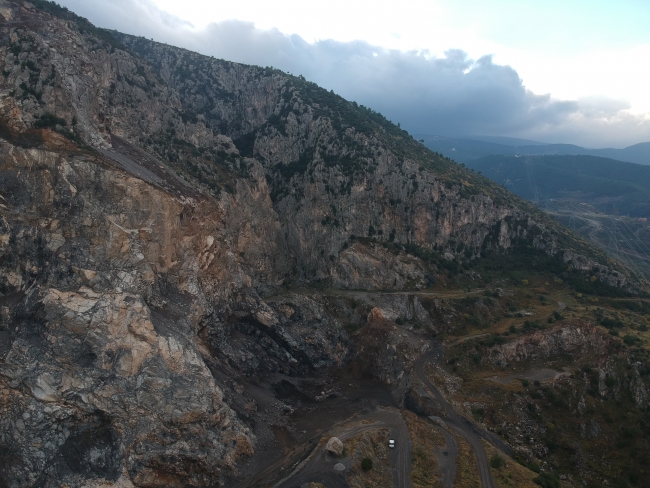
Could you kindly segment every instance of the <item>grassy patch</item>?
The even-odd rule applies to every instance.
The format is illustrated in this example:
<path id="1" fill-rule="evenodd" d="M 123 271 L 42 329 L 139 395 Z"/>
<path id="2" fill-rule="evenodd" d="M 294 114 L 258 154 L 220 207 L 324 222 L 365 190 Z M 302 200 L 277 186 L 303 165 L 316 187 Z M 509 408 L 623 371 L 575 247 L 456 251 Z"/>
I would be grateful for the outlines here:
<path id="1" fill-rule="evenodd" d="M 440 433 L 432 424 L 429 420 L 417 416 L 411 412 L 405 411 L 402 415 L 407 425 L 413 446 L 412 453 L 412 466 L 411 479 L 413 488 L 426 488 L 439 486 L 438 462 L 434 450 L 436 447 L 440 448 L 446 444 L 444 438 Z"/>
<path id="2" fill-rule="evenodd" d="M 499 451 L 490 444 L 483 442 L 487 455 L 490 460 L 490 472 L 497 486 L 501 487 L 526 488 L 538 488 L 533 480 L 538 474 L 521 465 Z M 498 458 L 497 457 L 503 461 L 499 463 L 491 461 Z"/>
<path id="3" fill-rule="evenodd" d="M 458 453 L 456 461 L 457 465 L 456 477 L 454 487 L 459 488 L 480 488 L 481 484 L 478 470 L 478 466 L 475 452 L 462 436 L 455 435 L 458 447 Z"/>
<path id="4" fill-rule="evenodd" d="M 392 486 L 392 473 L 390 469 L 390 452 L 388 447 L 389 429 L 372 429 L 345 441 L 344 446 L 351 459 L 351 469 L 348 479 L 348 483 L 351 488 L 377 488 L 387 486 Z M 369 459 L 372 465 L 372 469 L 363 469 L 370 464 L 364 459 Z"/>

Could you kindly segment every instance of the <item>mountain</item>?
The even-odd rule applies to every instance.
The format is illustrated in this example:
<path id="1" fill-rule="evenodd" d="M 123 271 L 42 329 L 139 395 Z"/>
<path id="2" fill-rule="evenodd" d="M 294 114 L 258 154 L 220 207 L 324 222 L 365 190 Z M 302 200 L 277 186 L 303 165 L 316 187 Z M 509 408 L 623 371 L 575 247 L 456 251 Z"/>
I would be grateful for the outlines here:
<path id="1" fill-rule="evenodd" d="M 435 479 L 509 483 L 559 482 L 560 475 L 597 485 L 600 481 L 643 483 L 650 454 L 648 426 L 647 285 L 623 266 L 531 204 L 483 176 L 429 150 L 376 112 L 281 71 L 220 60 L 142 38 L 100 29 L 66 9 L 45 0 L 0 0 L 0 455 L 0 487 L 57 486 L 302 486 L 326 477 L 344 485 L 423 486 Z M 386 448 L 392 434 L 398 442 L 394 450 Z M 448 457 L 434 456 L 449 443 Z"/>
<path id="2" fill-rule="evenodd" d="M 650 164 L 650 142 L 644 142 L 646 143 L 641 143 L 630 146 L 623 149 L 608 149 L 592 150 L 591 154 L 598 156 L 646 165 Z"/>
<path id="3" fill-rule="evenodd" d="M 455 160 L 464 163 L 490 155 L 518 155 L 522 156 L 553 155 L 587 155 L 646 165 L 650 165 L 650 142 L 637 144 L 623 149 L 606 148 L 602 149 L 591 149 L 569 144 L 551 144 L 537 143 L 531 144 L 525 140 L 520 140 L 526 144 L 517 145 L 510 141 L 506 144 L 503 139 L 495 138 L 480 138 L 484 140 L 464 139 L 456 139 L 442 136 L 418 135 L 416 139 L 424 141 L 424 145 L 433 151 L 438 152 Z M 503 143 L 498 143 L 499 139 Z"/>
<path id="4" fill-rule="evenodd" d="M 556 199 L 569 199 L 577 203 L 588 204 L 602 213 L 627 215 L 634 217 L 650 217 L 650 167 L 641 165 L 592 156 L 488 156 L 467 162 L 467 166 L 503 185 L 518 195 L 532 201 Z"/>

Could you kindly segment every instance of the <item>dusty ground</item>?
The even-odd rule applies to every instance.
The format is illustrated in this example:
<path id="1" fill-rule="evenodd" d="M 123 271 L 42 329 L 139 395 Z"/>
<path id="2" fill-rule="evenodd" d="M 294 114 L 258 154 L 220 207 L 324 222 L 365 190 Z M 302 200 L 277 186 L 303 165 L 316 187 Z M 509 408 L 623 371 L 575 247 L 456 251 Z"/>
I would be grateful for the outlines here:
<path id="1" fill-rule="evenodd" d="M 557 379 L 561 376 L 571 376 L 571 369 L 564 366 L 563 371 L 558 371 L 554 369 L 546 368 L 533 369 L 516 373 L 514 374 L 502 376 L 493 376 L 488 378 L 489 380 L 506 385 L 512 381 L 525 379 L 531 382 L 538 381 L 542 383 L 550 380 Z"/>
<path id="2" fill-rule="evenodd" d="M 281 382 L 280 377 L 259 385 L 243 385 L 246 393 L 256 400 L 257 409 L 251 423 L 258 440 L 255 455 L 242 462 L 238 479 L 233 481 L 233 486 L 253 486 L 264 481 L 260 486 L 270 486 L 289 474 L 301 460 L 311 452 L 322 434 L 333 426 L 363 411 L 369 411 L 379 406 L 396 406 L 393 398 L 385 386 L 367 377 L 359 376 L 354 372 L 344 370 L 337 372 L 337 376 L 325 376 L 317 378 L 285 378 L 289 381 L 298 385 L 298 389 L 285 388 L 280 394 L 274 386 Z M 324 389 L 332 390 L 336 394 L 323 401 L 312 401 L 313 394 Z M 278 400 L 294 408 L 293 412 L 285 413 L 277 408 Z M 243 480 L 248 480 L 243 484 L 237 484 Z"/>

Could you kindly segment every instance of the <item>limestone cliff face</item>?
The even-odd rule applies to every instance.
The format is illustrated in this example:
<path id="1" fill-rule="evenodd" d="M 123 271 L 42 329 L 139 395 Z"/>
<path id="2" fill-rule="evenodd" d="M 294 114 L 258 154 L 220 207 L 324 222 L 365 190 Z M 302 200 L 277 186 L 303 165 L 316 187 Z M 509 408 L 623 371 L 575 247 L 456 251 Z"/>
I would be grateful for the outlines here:
<path id="1" fill-rule="evenodd" d="M 363 110 L 298 78 L 289 77 L 276 71 L 218 61 L 178 49 L 115 33 L 116 38 L 150 62 L 164 81 L 177 90 L 182 109 L 214 131 L 226 131 L 234 139 L 242 154 L 260 161 L 271 188 L 273 202 L 289 249 L 296 262 L 297 279 L 330 280 L 338 286 L 382 289 L 391 287 L 400 288 L 409 280 L 423 281 L 426 273 L 409 259 L 392 259 L 376 246 L 349 246 L 351 237 L 373 238 L 381 244 L 410 244 L 427 251 L 439 250 L 479 252 L 485 244 L 506 249 L 526 234 L 528 226 L 537 227 L 536 222 L 524 220 L 511 229 L 503 219 L 520 215 L 512 206 L 495 203 L 494 197 L 477 191 L 473 174 L 467 172 L 453 179 L 443 173 L 451 170 L 445 162 L 425 151 L 403 131 L 386 129 L 361 118 Z M 162 154 L 167 148 L 150 138 L 140 137 L 139 142 Z M 439 173 L 428 171 L 424 167 L 438 167 Z"/>
<path id="2" fill-rule="evenodd" d="M 380 257 L 381 267 L 372 265 L 381 251 L 367 246 L 350 246 L 355 238 L 370 239 L 385 247 L 445 255 L 465 261 L 485 249 L 508 249 L 525 241 L 553 253 L 559 252 L 555 239 L 538 216 L 532 217 L 502 189 L 432 153 L 380 116 L 304 81 L 275 70 L 230 63 L 118 33 L 97 35 L 20 4 L 4 1 L 7 39 L 4 48 L 2 85 L 7 95 L 0 106 L 5 131 L 38 140 L 41 136 L 34 128 L 50 127 L 74 142 L 84 142 L 100 149 L 114 149 L 115 135 L 144 149 L 168 164 L 205 195 L 237 194 L 239 181 L 264 178 L 271 197 L 277 228 L 272 244 L 291 254 L 291 263 L 279 263 L 272 273 L 292 281 L 330 281 L 341 287 L 398 288 L 409 282 L 422 283 L 425 275 L 411 259 Z M 246 259 L 249 263 L 258 262 L 257 254 Z M 38 22 L 38 29 L 29 28 L 30 22 Z"/>
<path id="3" fill-rule="evenodd" d="M 506 251 L 527 244 L 558 253 L 554 235 L 529 208 L 508 201 L 508 193 L 427 150 L 377 114 L 279 71 L 228 63 L 116 33 L 113 37 L 72 17 L 55 17 L 21 0 L 0 0 L 0 473 L 0 486 L 107 486 L 213 486 L 237 470 L 237 460 L 253 452 L 257 443 L 236 394 L 235 377 L 258 377 L 273 373 L 300 375 L 346 364 L 354 354 L 341 318 L 322 297 L 278 293 L 292 284 L 324 283 L 337 288 L 387 289 L 420 288 L 430 285 L 440 273 L 435 259 L 470 260 L 489 248 Z M 395 301 L 392 308 L 434 326 L 423 306 Z M 401 362 L 386 375 L 397 374 Z"/>

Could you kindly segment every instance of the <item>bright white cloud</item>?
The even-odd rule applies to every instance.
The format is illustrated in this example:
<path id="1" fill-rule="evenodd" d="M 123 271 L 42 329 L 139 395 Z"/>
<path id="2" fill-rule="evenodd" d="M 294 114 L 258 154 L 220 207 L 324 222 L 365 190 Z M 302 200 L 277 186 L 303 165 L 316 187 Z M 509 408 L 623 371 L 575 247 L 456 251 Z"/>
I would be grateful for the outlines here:
<path id="1" fill-rule="evenodd" d="M 610 49 L 585 53 L 580 56 L 560 57 L 552 57 L 547 54 L 541 54 L 534 58 L 519 58 L 511 55 L 509 62 L 516 67 L 529 88 L 537 92 L 549 92 L 564 99 L 576 99 L 599 96 L 625 101 L 629 103 L 631 114 L 650 114 L 650 41 L 646 44 L 616 50 Z M 503 61 L 504 56 L 498 56 L 498 60 Z"/>

